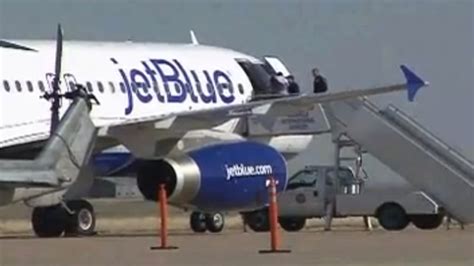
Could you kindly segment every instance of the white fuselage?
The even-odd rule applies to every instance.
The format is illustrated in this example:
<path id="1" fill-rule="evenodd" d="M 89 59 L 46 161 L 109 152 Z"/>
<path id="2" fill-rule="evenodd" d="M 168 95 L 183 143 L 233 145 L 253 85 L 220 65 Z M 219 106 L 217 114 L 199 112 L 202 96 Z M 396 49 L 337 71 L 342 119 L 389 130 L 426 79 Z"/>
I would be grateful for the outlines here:
<path id="1" fill-rule="evenodd" d="M 258 60 L 247 55 L 232 51 L 214 47 L 184 44 L 143 44 L 121 43 L 65 42 L 63 50 L 61 88 L 63 92 L 70 90 L 73 83 L 85 85 L 100 100 L 100 105 L 94 107 L 91 115 L 96 127 L 119 123 L 123 120 L 208 109 L 229 105 L 242 104 L 250 99 L 253 89 L 249 79 L 236 60 L 247 60 L 258 63 Z M 54 72 L 55 42 L 27 41 L 18 41 L 23 45 L 36 49 L 38 52 L 0 48 L 0 148 L 29 142 L 46 138 L 49 134 L 50 112 L 50 102 L 39 98 L 45 91 L 50 91 Z M 68 103 L 64 103 L 61 110 L 65 110 Z"/>

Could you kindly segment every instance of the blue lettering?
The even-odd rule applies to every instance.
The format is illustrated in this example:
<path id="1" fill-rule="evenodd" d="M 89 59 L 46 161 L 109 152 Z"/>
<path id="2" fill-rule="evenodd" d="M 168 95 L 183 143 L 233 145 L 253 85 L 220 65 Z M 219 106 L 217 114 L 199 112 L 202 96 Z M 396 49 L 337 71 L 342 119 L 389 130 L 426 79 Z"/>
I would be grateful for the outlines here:
<path id="1" fill-rule="evenodd" d="M 152 59 L 150 60 L 155 67 L 157 71 L 160 75 L 163 81 L 165 89 L 167 93 L 167 102 L 174 102 L 179 103 L 184 102 L 186 98 L 186 94 L 185 85 L 179 78 L 179 73 L 175 66 L 169 62 L 163 59 Z M 172 70 L 172 74 L 165 74 L 160 65 L 168 66 L 167 67 Z M 169 83 L 173 83 L 177 85 L 175 85 L 176 95 L 173 95 L 171 92 Z"/>
<path id="2" fill-rule="evenodd" d="M 123 82 L 127 91 L 128 105 L 125 109 L 125 115 L 127 115 L 131 113 L 133 109 L 133 99 L 131 90 L 128 79 L 125 73 L 122 69 L 119 68 L 118 70 L 123 80 Z M 112 58 L 111 57 L 111 61 L 115 64 L 118 65 L 118 61 L 116 59 Z"/>
<path id="3" fill-rule="evenodd" d="M 194 70 L 192 70 L 191 73 L 196 84 L 197 91 L 202 101 L 205 103 L 215 102 L 216 97 L 215 96 L 213 86 L 211 83 L 208 83 L 206 87 L 208 92 L 209 92 L 209 95 L 206 95 L 204 92 L 199 79 L 198 76 Z M 210 79 L 208 74 L 207 73 L 208 81 L 210 80 Z"/>
<path id="4" fill-rule="evenodd" d="M 139 102 L 148 103 L 153 100 L 153 93 L 149 90 L 154 89 L 158 102 L 180 103 L 184 102 L 188 96 L 193 103 L 197 103 L 201 100 L 204 103 L 216 103 L 218 94 L 223 103 L 229 104 L 235 101 L 234 90 L 234 84 L 228 75 L 224 72 L 220 70 L 216 70 L 210 73 L 206 70 L 202 70 L 202 76 L 194 70 L 187 70 L 178 60 L 174 59 L 170 61 L 163 59 L 149 59 L 149 61 L 140 61 L 144 69 L 140 70 L 136 68 L 132 68 L 128 73 L 120 66 L 118 61 L 114 58 L 109 58 L 117 67 L 126 90 L 128 104 L 125 109 L 125 115 L 131 114 L 134 109 L 134 95 L 135 93 Z M 158 73 L 163 83 L 164 91 L 160 90 L 158 86 Z"/>
<path id="5" fill-rule="evenodd" d="M 223 72 L 217 69 L 214 73 L 214 81 L 217 87 L 217 88 L 219 95 L 224 103 L 230 103 L 234 101 L 235 100 L 233 84 L 230 78 Z"/>
<path id="6" fill-rule="evenodd" d="M 210 94 L 212 104 L 217 102 L 215 90 L 213 82 L 208 71 L 204 70 L 203 72 L 207 80 L 207 86 L 206 84 L 207 89 Z"/>
<path id="7" fill-rule="evenodd" d="M 161 93 L 159 89 L 157 80 L 155 74 L 156 76 L 156 71 L 155 71 L 148 66 L 145 61 L 142 61 L 142 63 L 145 68 L 145 72 L 148 74 L 152 81 L 152 87 L 156 94 L 158 101 L 163 103 L 165 100 L 165 98 Z"/>
<path id="8" fill-rule="evenodd" d="M 132 69 L 130 72 L 130 78 L 132 82 L 132 88 L 134 88 L 133 92 L 134 91 L 138 98 L 141 102 L 146 103 L 150 102 L 152 100 L 152 96 L 149 93 L 150 83 L 147 78 L 145 74 L 144 74 L 140 71 L 136 69 Z"/>
<path id="9" fill-rule="evenodd" d="M 190 97 L 193 102 L 196 103 L 198 102 L 198 98 L 194 93 L 191 82 L 186 72 L 183 67 L 179 62 L 178 60 L 174 59 L 173 62 L 177 65 L 184 77 L 186 81 L 186 85 L 185 83 L 187 93 Z"/>

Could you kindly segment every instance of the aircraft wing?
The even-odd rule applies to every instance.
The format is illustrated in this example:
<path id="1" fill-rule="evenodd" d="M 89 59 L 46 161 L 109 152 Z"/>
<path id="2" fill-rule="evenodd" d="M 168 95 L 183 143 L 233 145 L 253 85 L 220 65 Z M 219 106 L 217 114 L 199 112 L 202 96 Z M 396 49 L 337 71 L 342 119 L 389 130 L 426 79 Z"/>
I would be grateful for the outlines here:
<path id="1" fill-rule="evenodd" d="M 192 111 L 176 114 L 170 114 L 163 116 L 154 116 L 122 121 L 118 124 L 110 126 L 106 129 L 113 135 L 113 131 L 119 131 L 124 128 L 128 133 L 135 128 L 142 130 L 148 128 L 184 131 L 202 129 L 207 129 L 222 124 L 230 119 L 253 115 L 254 116 L 288 116 L 311 110 L 318 104 L 349 99 L 398 91 L 407 90 L 409 100 L 413 101 L 417 91 L 422 87 L 428 84 L 405 66 L 400 66 L 406 78 L 406 83 L 363 89 L 332 93 L 291 96 L 284 96 L 277 98 L 262 100 L 258 100 L 243 104 L 210 109 L 208 110 Z"/>

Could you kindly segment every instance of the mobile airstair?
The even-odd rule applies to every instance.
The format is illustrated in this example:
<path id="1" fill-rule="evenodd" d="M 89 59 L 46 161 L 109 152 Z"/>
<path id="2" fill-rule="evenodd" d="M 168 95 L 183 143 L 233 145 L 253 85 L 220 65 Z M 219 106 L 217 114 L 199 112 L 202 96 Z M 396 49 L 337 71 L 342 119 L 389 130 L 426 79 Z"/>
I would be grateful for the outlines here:
<path id="1" fill-rule="evenodd" d="M 401 111 L 392 105 L 382 110 L 363 97 L 350 100 L 327 103 L 323 107 L 330 125 L 334 141 L 342 137 L 348 138 L 360 145 L 363 149 L 430 196 L 443 206 L 451 216 L 464 223 L 474 223 L 474 163 L 455 150 Z"/>

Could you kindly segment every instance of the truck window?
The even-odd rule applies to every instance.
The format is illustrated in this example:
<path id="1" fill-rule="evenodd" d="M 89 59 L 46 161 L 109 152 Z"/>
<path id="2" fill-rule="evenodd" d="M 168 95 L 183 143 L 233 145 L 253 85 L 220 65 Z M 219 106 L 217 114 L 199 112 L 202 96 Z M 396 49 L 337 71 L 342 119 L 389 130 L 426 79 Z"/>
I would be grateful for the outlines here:
<path id="1" fill-rule="evenodd" d="M 289 181 L 287 187 L 288 191 L 290 189 L 294 189 L 302 187 L 314 187 L 316 184 L 318 174 L 318 170 L 303 170 L 294 175 Z"/>
<path id="2" fill-rule="evenodd" d="M 360 192 L 360 183 L 355 178 L 353 173 L 350 169 L 346 168 L 340 168 L 339 173 L 338 185 L 337 190 L 342 193 L 347 194 L 359 194 Z M 329 177 L 325 180 L 334 180 L 335 175 L 334 174 L 334 169 L 329 169 L 327 172 L 327 177 Z M 331 182 L 330 186 L 333 186 L 332 181 L 329 182 Z"/>

